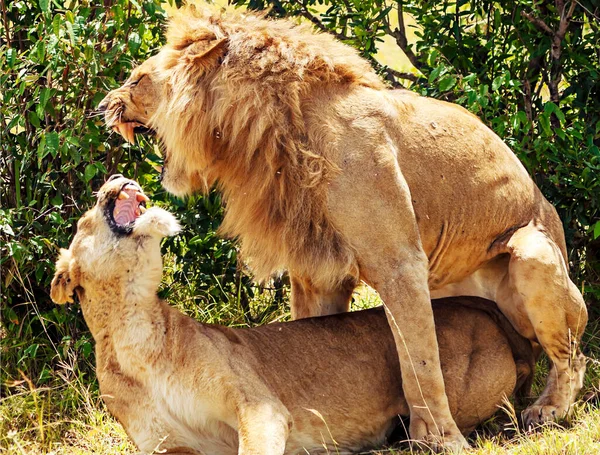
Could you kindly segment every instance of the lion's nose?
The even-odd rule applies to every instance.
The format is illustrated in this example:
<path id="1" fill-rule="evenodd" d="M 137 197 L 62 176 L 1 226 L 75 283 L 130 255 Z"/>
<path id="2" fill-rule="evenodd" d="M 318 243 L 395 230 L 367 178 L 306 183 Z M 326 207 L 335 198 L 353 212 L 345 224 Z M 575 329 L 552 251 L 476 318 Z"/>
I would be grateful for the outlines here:
<path id="1" fill-rule="evenodd" d="M 109 96 L 106 96 L 100 103 L 97 108 L 97 112 L 102 113 L 103 113 L 107 110 L 109 103 Z"/>

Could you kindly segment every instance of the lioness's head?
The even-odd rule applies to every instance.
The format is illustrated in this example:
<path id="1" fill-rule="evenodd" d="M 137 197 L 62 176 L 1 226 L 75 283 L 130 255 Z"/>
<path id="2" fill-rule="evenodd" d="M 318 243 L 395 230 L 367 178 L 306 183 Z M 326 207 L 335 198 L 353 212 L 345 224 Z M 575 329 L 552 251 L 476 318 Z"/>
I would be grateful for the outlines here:
<path id="1" fill-rule="evenodd" d="M 180 228 L 173 215 L 158 207 L 144 208 L 148 198 L 137 183 L 120 175 L 113 175 L 99 190 L 95 206 L 84 214 L 77 224 L 77 232 L 68 249 L 62 249 L 56 265 L 56 271 L 51 286 L 51 299 L 57 303 L 73 302 L 73 292 L 97 292 L 112 293 L 129 292 L 154 294 L 162 274 L 162 261 L 160 251 L 160 240 L 166 236 L 174 235 Z"/>

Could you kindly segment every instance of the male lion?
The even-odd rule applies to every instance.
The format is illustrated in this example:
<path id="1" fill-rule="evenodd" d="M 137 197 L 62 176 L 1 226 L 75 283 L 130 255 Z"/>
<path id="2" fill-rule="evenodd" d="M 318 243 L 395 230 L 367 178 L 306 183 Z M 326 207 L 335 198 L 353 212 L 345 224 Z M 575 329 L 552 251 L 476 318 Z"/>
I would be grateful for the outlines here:
<path id="1" fill-rule="evenodd" d="M 52 299 L 59 304 L 71 301 L 75 292 L 96 343 L 97 372 L 101 393 L 110 411 L 118 418 L 141 451 L 155 453 L 273 455 L 305 453 L 346 453 L 381 444 L 394 426 L 397 415 L 408 415 L 408 407 L 402 393 L 396 348 L 383 311 L 379 309 L 308 319 L 250 329 L 235 329 L 197 323 L 155 295 L 162 273 L 160 239 L 177 232 L 179 226 L 171 214 L 155 206 L 144 211 L 145 196 L 136 182 L 114 175 L 99 191 L 97 204 L 80 219 L 77 233 L 68 250 L 61 251 L 51 289 Z M 530 379 L 534 363 L 531 343 L 519 335 L 493 303 L 476 297 L 447 298 L 434 303 L 436 326 L 450 407 L 460 429 L 466 433 L 496 411 L 504 396 L 511 395 L 517 380 L 517 367 L 521 373 L 517 387 Z"/>
<path id="2" fill-rule="evenodd" d="M 511 150 L 483 123 L 461 107 L 400 90 L 388 90 L 357 52 L 331 37 L 285 20 L 268 20 L 255 14 L 186 8 L 171 19 L 164 48 L 133 71 L 124 86 L 110 92 L 99 107 L 105 111 L 107 124 L 132 142 L 135 131 L 153 130 L 164 146 L 163 186 L 176 196 L 217 186 L 223 193 L 227 209 L 221 232 L 236 237 L 257 278 L 287 268 L 292 282 L 292 311 L 295 319 L 347 311 L 352 290 L 361 279 L 376 289 L 383 299 L 398 351 L 405 395 L 411 410 L 411 436 L 416 439 L 443 436 L 444 444 L 454 447 L 467 446 L 450 415 L 441 373 L 430 296 L 477 295 L 494 300 L 520 333 L 543 347 L 553 364 L 544 393 L 523 415 L 527 426 L 565 415 L 581 387 L 585 363 L 578 344 L 588 318 L 582 295 L 570 280 L 562 222 Z"/>

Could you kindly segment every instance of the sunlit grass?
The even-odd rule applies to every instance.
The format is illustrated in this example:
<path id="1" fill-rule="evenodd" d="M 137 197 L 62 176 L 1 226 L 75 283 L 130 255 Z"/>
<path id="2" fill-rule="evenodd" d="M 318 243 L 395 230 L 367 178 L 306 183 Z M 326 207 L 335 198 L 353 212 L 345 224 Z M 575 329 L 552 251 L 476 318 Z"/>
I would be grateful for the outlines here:
<path id="1" fill-rule="evenodd" d="M 70 361 L 57 362 L 54 366 L 52 386 L 36 387 L 33 381 L 25 376 L 14 378 L 4 384 L 4 389 L 10 392 L 0 400 L 0 452 L 9 455 L 49 454 L 64 455 L 118 454 L 125 455 L 135 453 L 135 448 L 118 422 L 110 416 L 99 395 L 96 381 L 87 361 L 70 357 Z M 588 401 L 581 400 L 576 406 L 572 416 L 562 427 L 550 425 L 535 433 L 522 432 L 515 423 L 518 419 L 518 412 L 508 405 L 478 428 L 469 441 L 473 448 L 466 453 L 470 455 L 521 454 L 541 455 L 564 454 L 600 454 L 600 405 L 598 401 L 600 366 L 598 359 L 600 334 L 598 323 L 594 322 L 589 327 L 583 342 L 590 359 L 583 394 Z M 225 323 L 232 326 L 245 327 L 289 318 L 289 310 L 285 304 L 280 308 L 274 307 L 273 292 L 267 285 L 248 306 L 254 322 L 250 321 L 234 295 L 229 302 L 219 304 L 194 297 L 193 283 L 171 284 L 170 297 L 182 311 L 204 322 Z M 369 308 L 380 303 L 377 293 L 368 287 L 359 287 L 355 293 L 352 306 L 353 310 Z M 371 454 L 393 454 L 402 455 L 412 453 L 406 443 Z M 535 386 L 537 393 L 543 384 L 543 377 L 547 368 L 546 362 L 542 361 L 539 365 Z"/>

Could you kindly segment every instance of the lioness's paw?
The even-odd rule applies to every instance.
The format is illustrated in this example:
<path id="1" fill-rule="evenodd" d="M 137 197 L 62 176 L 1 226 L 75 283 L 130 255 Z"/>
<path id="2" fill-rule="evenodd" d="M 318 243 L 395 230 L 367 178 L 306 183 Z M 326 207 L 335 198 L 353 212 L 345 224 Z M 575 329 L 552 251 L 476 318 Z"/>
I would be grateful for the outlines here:
<path id="1" fill-rule="evenodd" d="M 170 212 L 158 207 L 151 207 L 141 216 L 136 219 L 133 231 L 135 233 L 158 236 L 163 237 L 172 236 L 178 233 L 181 229 L 179 224 L 175 217 Z"/>

